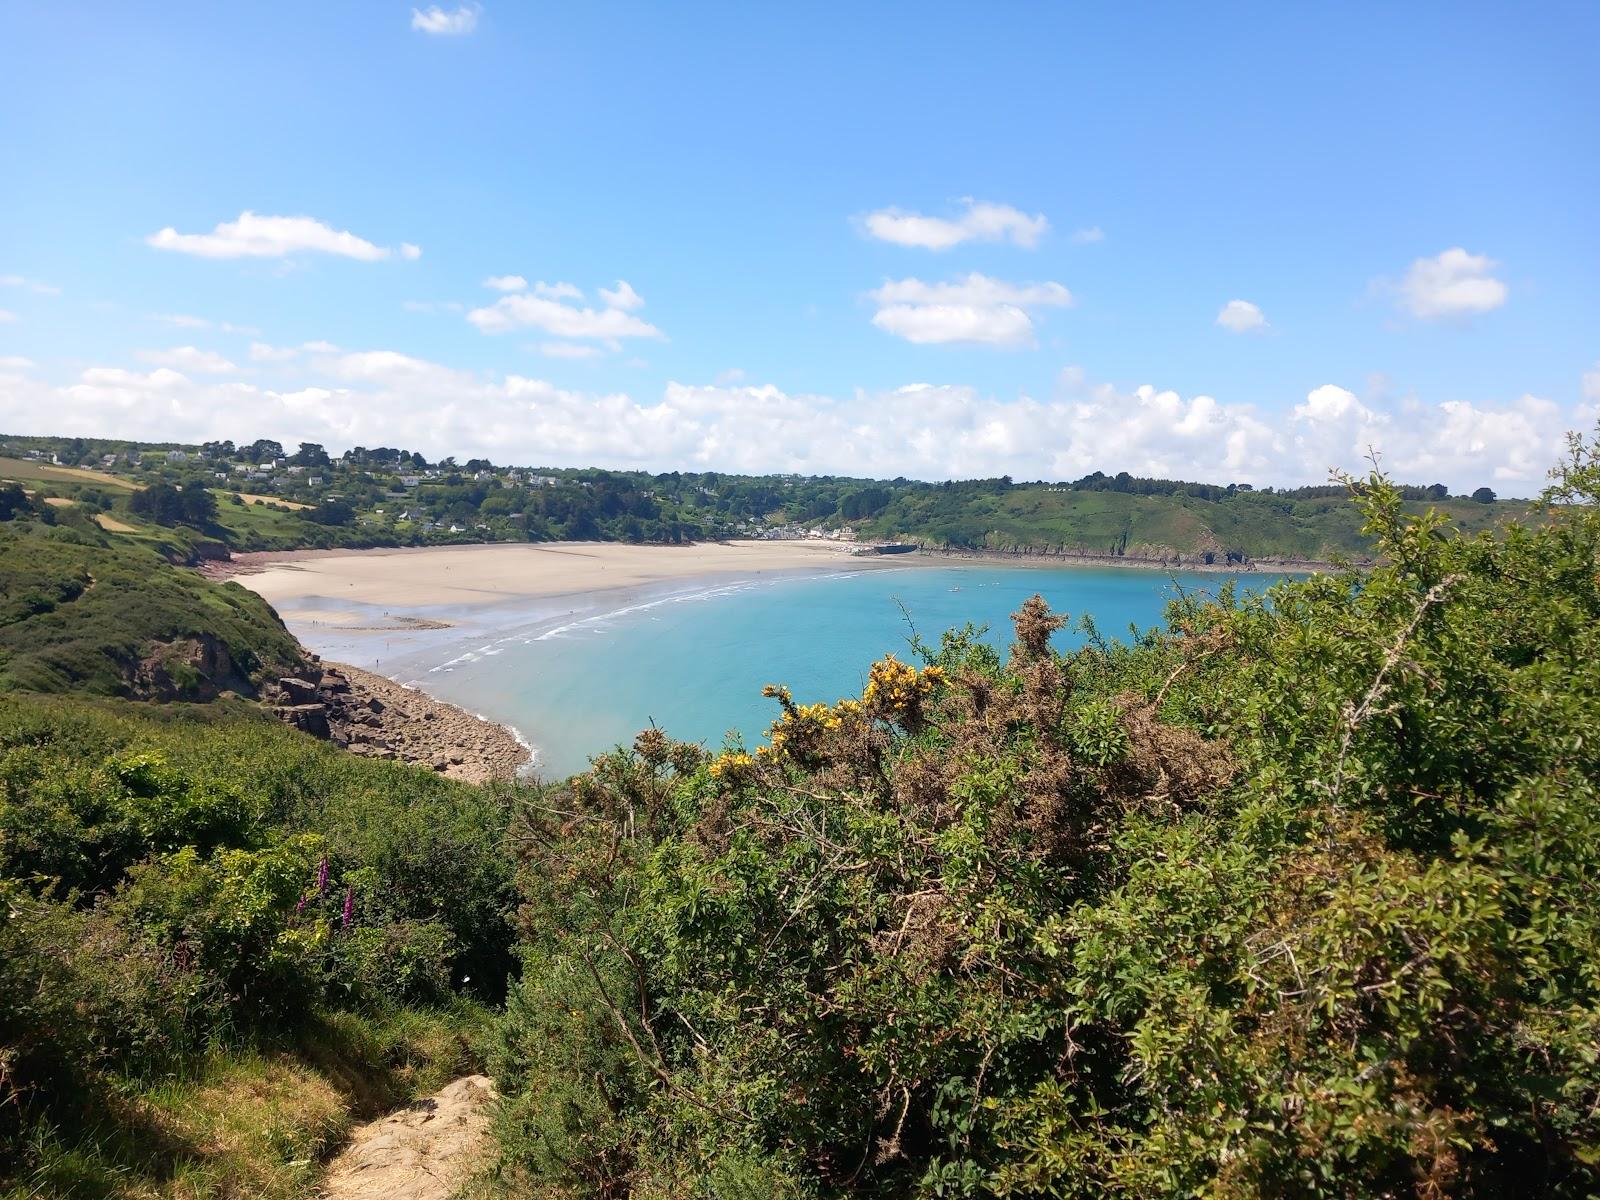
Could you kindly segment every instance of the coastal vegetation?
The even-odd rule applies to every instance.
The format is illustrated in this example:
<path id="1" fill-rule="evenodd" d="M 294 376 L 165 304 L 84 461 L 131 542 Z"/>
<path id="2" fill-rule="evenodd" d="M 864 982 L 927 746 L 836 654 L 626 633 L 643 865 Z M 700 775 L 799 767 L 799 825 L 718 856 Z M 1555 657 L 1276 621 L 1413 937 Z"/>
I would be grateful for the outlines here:
<path id="1" fill-rule="evenodd" d="M 732 537 L 820 534 L 923 545 L 931 549 L 1216 563 L 1274 560 L 1324 561 L 1343 556 L 1369 559 L 1373 548 L 1339 486 L 1283 490 L 1093 473 L 1075 480 L 1018 482 L 1003 478 L 933 483 L 911 480 L 507 467 L 483 459 L 430 461 L 413 451 L 358 447 L 336 455 L 310 442 L 292 452 L 274 440 L 184 446 L 82 439 L 0 437 L 0 479 L 12 479 L 136 526 L 181 557 L 198 558 L 208 540 L 238 551 L 502 541 L 595 540 L 674 544 Z M 1457 497 L 1437 484 L 1402 488 L 1402 501 L 1414 515 L 1431 506 L 1469 534 L 1526 513 L 1524 502 L 1497 501 L 1488 487 Z"/>
<path id="2" fill-rule="evenodd" d="M 501 1125 L 507 1170 L 519 1194 L 773 1196 L 1586 1196 L 1599 1186 L 1600 943 L 1593 895 L 1600 827 L 1593 731 L 1600 719 L 1600 462 L 1580 445 L 1563 470 L 1549 522 L 1474 536 L 1448 535 L 1440 515 L 1408 516 L 1400 492 L 1377 474 L 1356 487 L 1356 506 L 1383 564 L 1281 585 L 1267 598 L 1181 599 L 1164 627 L 1125 644 L 1099 639 L 1064 657 L 1048 641 L 1066 619 L 1035 599 L 1016 613 L 1015 645 L 1003 660 L 966 629 L 916 647 L 920 664 L 879 661 L 859 699 L 797 706 L 781 686 L 766 741 L 710 754 L 650 731 L 563 787 L 520 806 L 523 963 L 491 1065 L 508 1098 Z"/>
<path id="3" fill-rule="evenodd" d="M 1119 514 L 1264 505 L 1328 546 L 1346 521 L 1373 562 L 1249 592 L 1179 598 L 1162 626 L 1118 642 L 1085 623 L 1083 648 L 1062 655 L 1050 639 L 1070 618 L 1035 599 L 1019 609 L 1009 655 L 969 627 L 921 637 L 871 667 L 859 696 L 802 705 L 775 679 L 766 738 L 705 749 L 651 729 L 566 782 L 471 785 L 305 735 L 254 704 L 306 657 L 263 600 L 181 566 L 213 534 L 127 507 L 139 490 L 37 478 L 0 491 L 0 1186 L 8 1196 L 306 1196 L 353 1123 L 484 1067 L 501 1091 L 490 1193 L 553 1196 L 1583 1196 L 1599 1188 L 1600 804 L 1592 732 L 1600 717 L 1600 456 L 1580 440 L 1526 521 L 1505 503 L 1406 492 L 1379 475 L 1291 495 L 1100 477 L 1059 490 L 987 483 L 852 490 L 858 521 L 1048 521 L 1065 511 Z M 299 523 L 305 516 L 223 498 L 217 506 Z"/>
<path id="4" fill-rule="evenodd" d="M 401 1103 L 475 1066 L 487 1005 L 499 1001 L 510 964 L 511 875 L 501 844 L 507 806 L 497 794 L 399 765 L 361 760 L 234 705 L 153 706 L 67 697 L 0 697 L 0 1174 L 19 1196 L 301 1196 L 315 1183 L 319 1164 L 354 1120 Z"/>

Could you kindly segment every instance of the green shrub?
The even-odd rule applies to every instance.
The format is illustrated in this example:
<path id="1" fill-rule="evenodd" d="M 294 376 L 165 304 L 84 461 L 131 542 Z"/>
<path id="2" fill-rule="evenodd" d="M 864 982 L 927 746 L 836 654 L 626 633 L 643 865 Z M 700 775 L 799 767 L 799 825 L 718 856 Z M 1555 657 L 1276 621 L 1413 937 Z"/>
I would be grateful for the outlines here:
<path id="1" fill-rule="evenodd" d="M 1407 511 L 1380 476 L 1355 490 L 1383 566 L 1282 585 L 1268 597 L 1183 598 L 1161 631 L 1059 657 L 1047 645 L 1058 620 L 1033 601 L 1017 614 L 1018 642 L 1004 665 L 956 634 L 917 670 L 886 659 L 859 700 L 801 707 L 773 688 L 782 710 L 765 745 L 706 759 L 653 733 L 519 812 L 527 949 L 499 1042 L 508 1171 L 530 1189 L 546 1178 L 589 1196 L 688 1194 L 1130 1196 L 1590 1195 L 1600 1186 L 1600 922 L 1592 895 L 1600 865 L 1600 460 L 1578 445 L 1543 524 L 1468 539 Z"/>

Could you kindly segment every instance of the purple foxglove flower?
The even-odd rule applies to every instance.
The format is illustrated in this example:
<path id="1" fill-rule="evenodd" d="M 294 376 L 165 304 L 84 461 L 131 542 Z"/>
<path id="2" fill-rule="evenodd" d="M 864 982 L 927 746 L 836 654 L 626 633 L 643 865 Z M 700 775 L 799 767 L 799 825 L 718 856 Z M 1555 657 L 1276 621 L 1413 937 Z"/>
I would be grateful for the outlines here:
<path id="1" fill-rule="evenodd" d="M 329 879 L 329 864 L 327 856 L 323 856 L 319 864 L 317 878 L 317 884 L 319 895 L 326 895 Z"/>
<path id="2" fill-rule="evenodd" d="M 298 899 L 294 909 L 295 915 L 298 916 L 302 914 L 308 899 L 307 895 L 304 894 Z"/>
<path id="3" fill-rule="evenodd" d="M 353 917 L 353 885 L 347 888 L 347 893 L 344 902 L 342 912 L 342 927 L 347 928 L 351 925 Z"/>

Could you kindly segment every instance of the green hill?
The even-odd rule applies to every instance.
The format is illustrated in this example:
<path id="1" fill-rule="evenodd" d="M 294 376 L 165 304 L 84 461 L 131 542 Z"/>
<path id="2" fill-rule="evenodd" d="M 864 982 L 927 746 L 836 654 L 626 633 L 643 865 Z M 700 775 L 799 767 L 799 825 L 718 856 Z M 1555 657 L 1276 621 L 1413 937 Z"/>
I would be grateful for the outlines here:
<path id="1" fill-rule="evenodd" d="M 1362 519 L 1343 489 L 1324 489 L 1338 494 L 1309 496 L 1241 491 L 1210 499 L 1181 494 L 1146 495 L 1034 485 L 994 491 L 969 486 L 899 493 L 881 512 L 857 524 L 860 535 L 886 540 L 909 540 L 937 547 L 1046 553 L 1072 552 L 1146 558 L 1269 558 L 1327 561 L 1337 556 L 1370 557 L 1373 542 L 1361 531 Z M 1527 509 L 1521 504 L 1447 500 L 1404 502 L 1405 510 L 1416 515 L 1431 507 L 1447 516 L 1455 528 L 1470 534 L 1494 526 Z"/>
<path id="2" fill-rule="evenodd" d="M 191 572 L 171 567 L 156 550 L 142 546 L 136 538 L 87 529 L 13 520 L 0 528 L 0 691 L 80 692 L 104 695 L 154 695 L 170 699 L 205 699 L 225 689 L 249 695 L 266 676 L 286 674 L 301 661 L 302 651 L 265 600 L 235 584 L 213 584 Z"/>

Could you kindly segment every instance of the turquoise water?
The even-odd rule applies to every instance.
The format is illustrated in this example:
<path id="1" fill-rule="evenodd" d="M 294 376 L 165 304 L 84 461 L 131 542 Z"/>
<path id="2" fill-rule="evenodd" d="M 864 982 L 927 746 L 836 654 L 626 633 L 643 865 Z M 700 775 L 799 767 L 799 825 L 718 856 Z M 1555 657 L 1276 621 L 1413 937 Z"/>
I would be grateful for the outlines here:
<path id="1" fill-rule="evenodd" d="M 1090 613 L 1104 634 L 1125 637 L 1130 622 L 1143 628 L 1158 623 L 1177 589 L 1213 592 L 1227 580 L 1222 575 L 1171 575 L 1142 570 L 965 565 L 864 571 L 851 574 L 730 583 L 629 600 L 623 611 L 601 611 L 492 640 L 417 678 L 427 689 L 517 728 L 536 748 L 540 775 L 558 778 L 585 768 L 590 757 L 631 739 L 652 722 L 675 738 L 717 745 L 731 732 L 754 742 L 770 723 L 777 707 L 759 694 L 766 683 L 786 683 L 801 702 L 836 699 L 860 691 L 870 663 L 889 651 L 910 659 L 905 607 L 921 636 L 935 645 L 941 632 L 969 621 L 990 626 L 989 641 L 1003 650 L 1011 641 L 1010 613 L 1035 592 L 1074 618 Z M 1079 644 L 1082 636 L 1070 628 L 1055 635 L 1060 650 Z M 1241 582 L 1252 591 L 1270 586 L 1279 577 L 1250 575 Z"/>

